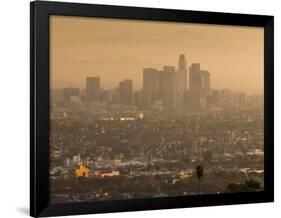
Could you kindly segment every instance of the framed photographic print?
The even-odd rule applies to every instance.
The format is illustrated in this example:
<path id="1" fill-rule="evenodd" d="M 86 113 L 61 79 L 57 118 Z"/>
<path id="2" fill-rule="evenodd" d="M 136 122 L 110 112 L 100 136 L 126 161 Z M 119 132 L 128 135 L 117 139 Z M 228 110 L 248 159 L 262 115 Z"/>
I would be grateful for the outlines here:
<path id="1" fill-rule="evenodd" d="M 191 207 L 267 202 L 272 202 L 274 198 L 273 112 L 273 72 L 274 68 L 273 45 L 273 17 L 269 16 L 130 7 L 36 1 L 31 3 L 30 11 L 31 29 L 30 40 L 31 50 L 31 115 L 30 216 L 49 216 Z"/>

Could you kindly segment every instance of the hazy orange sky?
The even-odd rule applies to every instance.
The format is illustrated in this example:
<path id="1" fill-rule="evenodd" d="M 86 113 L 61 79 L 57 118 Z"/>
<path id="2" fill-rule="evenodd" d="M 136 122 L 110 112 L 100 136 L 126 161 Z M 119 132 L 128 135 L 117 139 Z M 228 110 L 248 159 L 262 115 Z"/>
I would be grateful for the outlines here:
<path id="1" fill-rule="evenodd" d="M 132 78 L 134 89 L 140 89 L 142 85 L 142 67 L 156 67 L 161 69 L 163 65 L 177 65 L 179 54 L 185 54 L 189 66 L 193 63 L 200 63 L 202 69 L 207 70 L 211 73 L 211 88 L 216 89 L 228 88 L 234 91 L 241 91 L 250 94 L 258 94 L 263 93 L 263 69 L 264 64 L 263 57 L 264 48 L 263 43 L 263 28 L 251 27 L 240 27 L 220 25 L 193 24 L 169 22 L 159 22 L 93 18 L 57 16 L 50 16 L 50 76 L 52 88 L 73 87 L 85 88 L 85 76 L 100 76 L 102 88 L 110 88 L 117 87 L 120 80 Z"/>

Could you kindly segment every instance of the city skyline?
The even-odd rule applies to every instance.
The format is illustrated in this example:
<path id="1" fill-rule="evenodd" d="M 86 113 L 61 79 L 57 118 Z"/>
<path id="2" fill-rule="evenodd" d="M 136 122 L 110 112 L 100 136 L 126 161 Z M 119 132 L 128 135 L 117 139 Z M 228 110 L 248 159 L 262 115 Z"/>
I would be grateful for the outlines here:
<path id="1" fill-rule="evenodd" d="M 59 89 L 72 88 L 77 88 L 81 90 L 85 90 L 86 92 L 87 81 L 84 79 L 91 78 L 98 78 L 99 80 L 99 86 L 101 90 L 112 90 L 119 87 L 120 83 L 121 82 L 125 80 L 130 80 L 134 81 L 133 79 L 126 77 L 123 78 L 114 82 L 115 85 L 108 87 L 102 86 L 105 84 L 101 83 L 104 81 L 101 79 L 105 77 L 94 75 L 96 74 L 92 74 L 90 75 L 86 75 L 83 79 L 83 84 L 80 86 L 74 86 L 70 84 L 67 84 L 64 86 L 53 88 L 51 86 L 51 90 Z M 148 70 L 148 74 L 149 73 L 153 73 L 154 69 L 158 72 L 163 72 L 164 67 L 172 67 L 176 69 L 177 69 L 176 66 L 172 65 L 163 65 L 163 66 L 159 68 L 146 66 L 148 67 L 143 67 L 141 72 L 140 73 L 142 78 L 141 82 L 141 86 L 137 86 L 137 88 L 136 89 L 133 85 L 133 91 L 138 91 L 144 89 L 144 81 L 143 77 L 144 71 Z M 187 74 L 187 79 L 185 82 L 186 84 L 184 90 L 190 91 L 189 90 L 189 82 L 190 84 L 189 72 L 191 67 L 197 65 L 199 65 L 200 69 L 200 71 L 203 71 L 209 74 L 211 73 L 206 69 L 202 69 L 201 67 L 201 63 L 191 63 L 191 65 L 186 67 L 188 69 Z M 217 88 L 219 87 L 213 87 L 212 85 L 211 90 L 230 90 L 236 92 L 242 92 L 248 95 L 261 95 L 264 93 L 249 93 L 241 91 L 233 90 L 227 87 Z M 180 54 L 180 56 L 182 55 L 186 56 L 184 54 Z"/>
<path id="2" fill-rule="evenodd" d="M 235 91 L 240 91 L 250 94 L 259 94 L 263 92 L 263 29 L 256 28 L 194 24 L 185 24 L 158 22 L 128 21 L 113 19 L 79 18 L 51 16 L 51 88 L 59 88 L 70 86 L 83 88 L 85 76 L 104 76 L 103 87 L 107 89 L 116 87 L 114 81 L 128 79 L 135 81 L 135 88 L 139 89 L 142 85 L 142 67 L 159 68 L 164 65 L 177 65 L 177 54 L 186 54 L 188 67 L 192 63 L 201 63 L 202 68 L 206 68 L 212 73 L 214 86 L 218 89 L 228 88 Z"/>
<path id="3" fill-rule="evenodd" d="M 63 97 L 60 101 L 81 103 L 83 102 L 87 104 L 94 102 L 101 102 L 113 104 L 130 105 L 134 105 L 141 109 L 155 108 L 156 107 L 160 110 L 168 112 L 175 111 L 200 111 L 211 110 L 217 108 L 245 108 L 247 95 L 242 92 L 235 92 L 229 89 L 223 89 L 219 90 L 215 89 L 211 86 L 212 77 L 209 71 L 201 68 L 200 63 L 193 63 L 189 67 L 184 54 L 179 54 L 178 67 L 170 66 L 163 66 L 160 70 L 156 68 L 143 68 L 143 81 L 141 90 L 134 90 L 134 81 L 130 79 L 125 79 L 121 81 L 115 81 L 120 85 L 112 89 L 103 89 L 101 85 L 101 77 L 91 77 L 87 76 L 85 81 L 86 85 L 84 91 L 80 92 L 80 88 L 70 87 L 63 88 Z M 187 83 L 187 78 L 189 78 L 189 86 Z M 59 98 L 57 97 L 56 103 Z"/>
<path id="4" fill-rule="evenodd" d="M 50 203 L 81 202 L 168 197 L 260 191 L 264 189 L 264 109 L 263 86 L 263 28 L 257 28 L 194 24 L 128 20 L 50 16 L 50 167 Z"/>

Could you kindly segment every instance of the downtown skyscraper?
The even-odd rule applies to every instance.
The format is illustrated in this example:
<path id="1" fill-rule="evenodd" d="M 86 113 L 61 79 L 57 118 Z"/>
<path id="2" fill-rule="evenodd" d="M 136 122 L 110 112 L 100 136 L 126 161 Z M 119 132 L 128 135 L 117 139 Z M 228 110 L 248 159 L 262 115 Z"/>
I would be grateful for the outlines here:
<path id="1" fill-rule="evenodd" d="M 198 111 L 203 110 L 207 108 L 207 99 L 210 93 L 210 74 L 208 71 L 200 69 L 200 64 L 198 63 L 192 63 L 189 69 L 189 92 L 190 96 L 189 107 L 191 109 L 194 111 Z"/>
<path id="2" fill-rule="evenodd" d="M 176 107 L 179 109 L 183 109 L 184 107 L 184 100 L 185 94 L 187 90 L 187 62 L 184 54 L 181 54 L 179 58 L 178 65 L 178 69 L 176 73 Z"/>
<path id="3" fill-rule="evenodd" d="M 143 71 L 143 88 L 145 104 L 148 106 L 152 104 L 153 102 L 159 98 L 160 91 L 159 86 L 159 72 L 157 69 L 153 68 L 144 68 Z"/>
<path id="4" fill-rule="evenodd" d="M 174 66 L 164 66 L 163 68 L 163 72 L 161 72 L 161 78 L 160 83 L 162 88 L 161 92 L 162 91 L 161 95 L 162 97 L 163 107 L 164 111 L 168 111 L 175 110 L 176 108 L 176 70 Z"/>
<path id="5" fill-rule="evenodd" d="M 86 80 L 86 101 L 90 102 L 91 101 L 95 101 L 99 100 L 100 90 L 100 78 L 98 77 L 87 77 Z"/>
<path id="6" fill-rule="evenodd" d="M 133 96 L 133 82 L 134 81 L 126 79 L 128 80 L 124 80 L 119 83 L 120 102 L 121 104 L 126 105 L 130 105 L 132 104 Z"/>

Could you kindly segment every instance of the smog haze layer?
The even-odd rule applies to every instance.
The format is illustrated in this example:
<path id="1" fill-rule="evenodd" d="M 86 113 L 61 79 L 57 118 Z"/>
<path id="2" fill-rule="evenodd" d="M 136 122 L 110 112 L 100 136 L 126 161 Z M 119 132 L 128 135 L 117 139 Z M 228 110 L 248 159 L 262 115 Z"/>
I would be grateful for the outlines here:
<path id="1" fill-rule="evenodd" d="M 142 89 L 142 68 L 147 67 L 154 67 L 160 70 L 165 65 L 172 65 L 177 67 L 179 54 L 185 54 L 189 66 L 193 63 L 200 63 L 202 69 L 208 70 L 211 74 L 211 88 L 216 89 L 228 88 L 234 91 L 240 91 L 249 94 L 263 94 L 264 46 L 263 48 L 264 34 L 263 28 L 217 25 L 167 22 L 139 21 L 111 19 L 73 17 L 59 16 L 50 16 L 50 76 L 52 89 L 68 87 L 74 87 L 85 88 L 85 77 L 90 76 L 98 76 L 101 80 L 101 86 L 106 89 L 117 87 L 120 81 L 124 79 L 133 79 L 133 90 Z"/>

